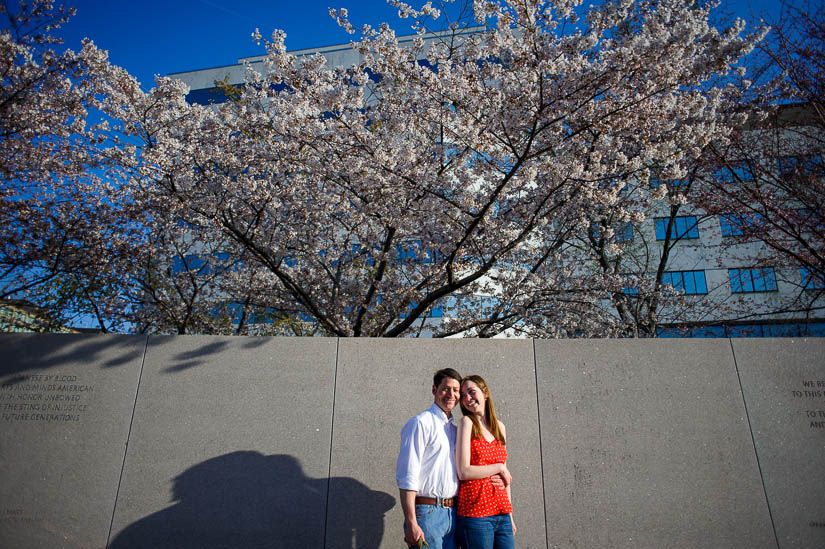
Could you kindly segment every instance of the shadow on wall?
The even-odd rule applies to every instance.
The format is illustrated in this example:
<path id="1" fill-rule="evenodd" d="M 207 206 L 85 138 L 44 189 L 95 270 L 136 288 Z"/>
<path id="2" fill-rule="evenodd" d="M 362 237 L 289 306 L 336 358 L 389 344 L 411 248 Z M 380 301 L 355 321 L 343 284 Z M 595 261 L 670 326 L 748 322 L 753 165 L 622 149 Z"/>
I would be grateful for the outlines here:
<path id="1" fill-rule="evenodd" d="M 125 335 L 48 334 L 13 334 L 0 334 L 0 347 L 3 351 L 3 362 L 0 366 L 0 376 L 11 376 L 5 381 L 8 385 L 24 381 L 27 371 L 63 367 L 69 364 L 98 364 L 105 368 L 116 368 L 142 358 L 146 346 L 147 336 Z"/>
<path id="2" fill-rule="evenodd" d="M 175 373 L 184 371 L 194 367 L 209 363 L 211 358 L 215 355 L 235 349 L 256 349 L 269 343 L 275 338 L 256 336 L 187 336 L 187 342 L 201 342 L 199 346 L 179 353 L 174 356 L 175 364 L 163 370 L 164 373 Z M 148 341 L 148 352 L 151 353 L 153 347 L 167 345 L 181 336 L 157 335 L 150 335 Z"/>
<path id="3" fill-rule="evenodd" d="M 174 479 L 173 492 L 174 505 L 145 517 L 125 528 L 109 543 L 111 549 L 161 547 L 198 548 L 324 547 L 325 522 L 333 534 L 327 547 L 379 548 L 384 533 L 384 513 L 395 505 L 395 499 L 388 494 L 373 490 L 352 478 L 337 477 L 314 479 L 305 476 L 298 461 L 290 455 L 264 455 L 257 452 L 239 451 L 212 458 L 190 468 Z M 326 512 L 328 490 L 349 494 L 346 513 Z M 347 516 L 346 523 L 338 523 L 338 515 Z"/>
<path id="4" fill-rule="evenodd" d="M 181 336 L 100 334 L 94 335 L 76 334 L 0 333 L 0 349 L 3 353 L 3 360 L 0 364 L 0 377 L 8 376 L 3 383 L 12 384 L 24 382 L 29 371 L 40 371 L 51 368 L 58 368 L 73 364 L 97 364 L 104 368 L 117 368 L 142 359 L 146 351 L 151 352 L 154 348 L 168 344 Z M 254 349 L 270 343 L 274 338 L 270 337 L 198 336 L 184 336 L 188 342 L 199 342 L 200 346 L 177 354 L 174 358 L 175 364 L 163 371 L 167 373 L 175 373 L 208 363 L 217 354 L 234 349 Z"/>

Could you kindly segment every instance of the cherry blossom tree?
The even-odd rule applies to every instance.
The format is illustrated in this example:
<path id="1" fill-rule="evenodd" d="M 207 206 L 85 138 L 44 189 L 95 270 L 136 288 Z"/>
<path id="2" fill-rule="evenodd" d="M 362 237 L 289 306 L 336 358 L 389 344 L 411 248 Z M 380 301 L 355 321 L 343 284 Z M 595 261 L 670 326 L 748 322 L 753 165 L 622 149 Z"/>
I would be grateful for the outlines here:
<path id="1" fill-rule="evenodd" d="M 752 242 L 761 246 L 754 265 L 782 269 L 783 282 L 797 287 L 798 291 L 791 303 L 781 303 L 780 311 L 804 316 L 822 308 L 825 285 L 825 111 L 823 72 L 825 66 L 825 8 L 820 0 L 819 5 L 783 3 L 782 12 L 770 21 L 772 29 L 766 41 L 760 45 L 756 74 L 764 75 L 767 82 L 751 102 L 742 105 L 742 110 L 751 110 L 753 122 L 732 134 L 731 139 L 711 147 L 704 179 L 706 194 L 701 203 L 707 211 L 721 216 L 731 228 L 730 240 L 734 243 Z M 780 104 L 765 105 L 765 100 Z"/>
<path id="2" fill-rule="evenodd" d="M 654 333 L 663 304 L 675 302 L 662 278 L 669 254 L 661 255 L 652 285 L 627 270 L 641 257 L 614 227 L 644 222 L 644 213 L 660 202 L 675 217 L 682 202 L 647 184 L 655 165 L 656 177 L 683 178 L 708 146 L 727 147 L 742 119 L 727 115 L 733 90 L 720 83 L 760 36 L 744 36 L 741 21 L 720 32 L 709 23 L 712 7 L 691 8 L 674 1 L 617 2 L 586 8 L 574 2 L 472 2 L 475 23 L 485 25 L 469 33 L 460 16 L 436 34 L 426 32 L 446 17 L 429 3 L 419 10 L 397 1 L 400 17 L 411 19 L 418 36 L 412 47 L 402 46 L 389 26 L 362 29 L 356 66 L 328 68 L 323 57 L 296 58 L 286 53 L 282 32 L 268 42 L 265 74 L 250 71 L 244 88 L 223 106 L 188 105 L 182 83 L 160 77 L 148 92 L 87 40 L 80 52 L 55 53 L 50 32 L 70 14 L 44 1 L 24 4 L 14 14 L 3 4 L 11 29 L 3 32 L 2 189 L 3 297 L 26 297 L 66 318 L 76 314 L 94 318 L 102 329 L 181 333 L 278 333 L 358 336 L 523 334 L 533 337 Z M 344 9 L 330 11 L 344 28 L 354 30 Z M 633 300 L 625 289 L 630 283 L 638 290 Z"/>
<path id="3" fill-rule="evenodd" d="M 2 66 L 2 87 L 0 91 L 0 253 L 0 297 L 30 297 L 63 274 L 91 264 L 104 269 L 106 256 L 120 245 L 118 241 L 104 238 L 99 224 L 105 220 L 114 225 L 119 222 L 110 213 L 117 209 L 114 195 L 104 175 L 106 167 L 96 150 L 101 144 L 99 132 L 89 122 L 89 109 L 95 106 L 100 72 L 107 65 L 106 54 L 87 41 L 81 51 L 57 53 L 53 49 L 59 42 L 52 34 L 72 13 L 68 10 L 53 7 L 51 2 L 36 0 L 13 10 L 4 2 L 0 6 L 0 13 L 9 22 L 0 34 L 0 62 Z"/>
<path id="4" fill-rule="evenodd" d="M 724 142 L 731 130 L 721 113 L 728 96 L 718 82 L 760 37 L 744 34 L 741 21 L 720 32 L 708 23 L 711 7 L 691 8 L 679 0 L 609 2 L 585 8 L 576 2 L 473 2 L 475 20 L 490 29 L 468 34 L 459 25 L 434 36 L 424 32 L 441 13 L 429 3 L 419 10 L 397 1 L 400 16 L 410 18 L 419 35 L 412 46 L 402 46 L 389 26 L 363 28 L 356 48 L 362 60 L 355 66 L 328 68 L 322 55 L 298 59 L 286 52 L 284 34 L 276 31 L 267 45 L 266 72 L 250 72 L 238 100 L 211 107 L 185 104 L 175 82 L 159 80 L 152 109 L 133 109 L 119 115 L 135 133 L 150 136 L 140 153 L 139 184 L 148 200 L 190 224 L 220 232 L 258 272 L 256 294 L 268 308 L 308 322 L 329 335 L 358 336 L 523 334 L 536 337 L 610 334 L 623 324 L 599 305 L 615 286 L 615 272 L 594 273 L 572 241 L 590 223 L 593 209 L 611 206 L 619 223 L 639 218 L 641 212 L 621 206 L 619 180 L 647 181 L 650 165 L 665 165 L 669 176 L 678 179 L 711 141 Z M 345 10 L 332 10 L 342 27 L 353 30 Z"/>
<path id="5" fill-rule="evenodd" d="M 684 294 L 684 288 L 676 288 L 668 278 L 668 272 L 674 265 L 674 256 L 684 253 L 685 247 L 696 247 L 687 237 L 698 230 L 699 221 L 694 215 L 689 226 L 676 227 L 688 201 L 693 180 L 690 174 L 680 179 L 663 179 L 655 167 L 641 184 L 637 179 L 615 181 L 621 190 L 618 204 L 597 207 L 588 212 L 591 224 L 581 231 L 574 242 L 584 256 L 589 257 L 595 275 L 608 282 L 609 298 L 604 300 L 603 306 L 614 312 L 620 322 L 619 334 L 635 337 L 656 337 L 662 324 L 685 318 L 701 320 L 701 307 L 709 305 L 707 298 Z M 621 214 L 625 211 L 636 212 L 630 219 Z M 654 197 L 667 197 L 668 201 L 655 201 Z M 649 186 L 655 189 L 653 195 L 647 192 Z M 654 232 L 650 229 L 654 223 L 658 226 Z"/>
<path id="6" fill-rule="evenodd" d="M 0 100 L 0 299 L 24 299 L 38 305 L 55 324 L 71 324 L 85 318 L 103 331 L 149 330 L 160 331 L 236 331 L 240 329 L 228 322 L 228 304 L 239 292 L 227 292 L 215 297 L 215 277 L 227 267 L 216 267 L 216 246 L 204 250 L 213 252 L 209 268 L 186 261 L 192 241 L 182 237 L 174 220 L 140 196 L 141 187 L 132 185 L 143 136 L 118 118 L 125 112 L 148 107 L 153 96 L 145 94 L 132 76 L 109 63 L 106 53 L 85 40 L 80 51 L 56 51 L 62 45 L 53 32 L 74 13 L 45 0 L 37 0 L 10 7 L 5 1 L 0 6 L 0 14 L 8 21 L 0 34 L 0 59 L 2 78 Z M 184 266 L 172 273 L 169 266 Z"/>

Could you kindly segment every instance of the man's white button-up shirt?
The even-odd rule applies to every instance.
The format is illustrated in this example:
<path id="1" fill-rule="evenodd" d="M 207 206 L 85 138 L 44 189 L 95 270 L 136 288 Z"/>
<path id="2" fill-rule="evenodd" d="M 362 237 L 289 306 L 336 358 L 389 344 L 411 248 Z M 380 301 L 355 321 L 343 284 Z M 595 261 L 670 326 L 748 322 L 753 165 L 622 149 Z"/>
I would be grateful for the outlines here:
<path id="1" fill-rule="evenodd" d="M 429 409 L 416 415 L 406 423 L 401 432 L 401 447 L 397 463 L 396 478 L 400 489 L 416 491 L 419 496 L 445 498 L 454 497 L 458 491 L 458 482 L 455 463 L 455 445 L 457 428 L 443 410 L 434 403 Z"/>

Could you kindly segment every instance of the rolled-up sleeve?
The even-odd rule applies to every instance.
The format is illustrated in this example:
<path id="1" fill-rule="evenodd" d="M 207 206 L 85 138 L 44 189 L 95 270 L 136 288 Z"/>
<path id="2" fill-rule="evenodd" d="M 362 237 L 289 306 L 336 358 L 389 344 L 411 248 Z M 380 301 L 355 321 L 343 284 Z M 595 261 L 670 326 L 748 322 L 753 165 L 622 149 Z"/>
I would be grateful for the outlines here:
<path id="1" fill-rule="evenodd" d="M 399 489 L 419 491 L 419 477 L 423 455 L 426 446 L 424 429 L 418 417 L 414 417 L 406 423 L 401 432 L 401 443 L 396 470 L 396 478 Z"/>

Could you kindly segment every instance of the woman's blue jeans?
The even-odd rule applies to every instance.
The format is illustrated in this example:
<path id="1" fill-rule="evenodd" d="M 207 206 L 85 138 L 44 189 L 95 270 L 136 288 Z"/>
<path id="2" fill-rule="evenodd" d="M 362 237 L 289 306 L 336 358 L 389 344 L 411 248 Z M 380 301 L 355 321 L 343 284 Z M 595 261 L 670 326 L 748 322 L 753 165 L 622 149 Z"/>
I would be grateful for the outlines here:
<path id="1" fill-rule="evenodd" d="M 502 514 L 488 517 L 468 517 L 458 516 L 457 521 L 457 534 L 460 546 L 464 549 L 514 549 L 514 539 L 510 514 Z"/>

